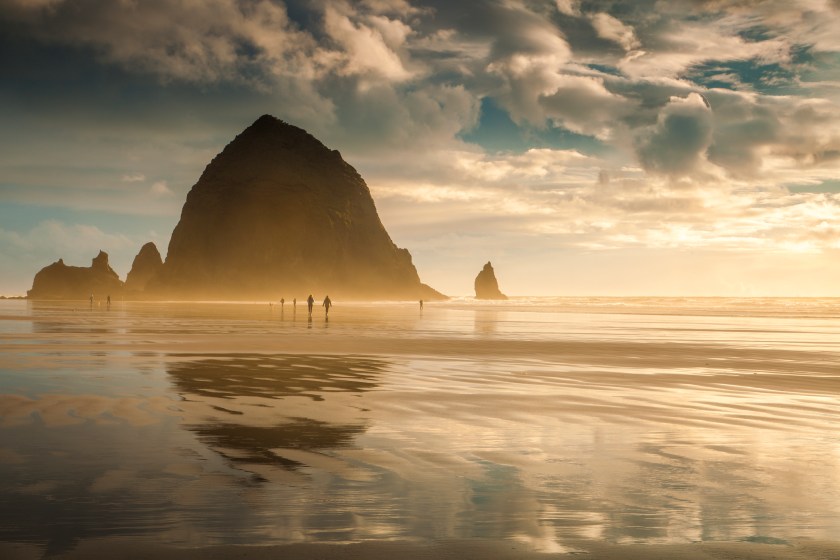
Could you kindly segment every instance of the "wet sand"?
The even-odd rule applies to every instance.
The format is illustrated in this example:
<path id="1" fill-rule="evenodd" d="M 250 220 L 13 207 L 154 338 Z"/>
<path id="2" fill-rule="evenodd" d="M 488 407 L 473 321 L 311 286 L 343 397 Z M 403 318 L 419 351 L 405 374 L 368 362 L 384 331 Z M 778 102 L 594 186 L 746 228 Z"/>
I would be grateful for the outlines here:
<path id="1" fill-rule="evenodd" d="M 471 302 L 429 303 L 422 312 L 412 305 L 338 304 L 329 317 L 259 304 L 114 304 L 111 310 L 68 304 L 2 302 L 0 321 L 0 489 L 7 498 L 0 507 L 0 557 L 132 557 L 449 558 L 840 558 L 836 537 L 840 532 L 840 375 L 840 322 L 837 302 L 603 301 L 554 300 L 479 306 Z"/>
<path id="2" fill-rule="evenodd" d="M 390 560 L 396 558 L 404 560 L 550 560 L 833 560 L 840 557 L 840 545 L 836 542 L 806 541 L 783 545 L 747 543 L 699 543 L 679 545 L 615 545 L 587 542 L 574 552 L 554 553 L 534 552 L 530 547 L 507 541 L 444 541 L 428 544 L 415 544 L 399 542 L 371 542 L 343 545 L 317 544 L 298 544 L 279 546 L 232 546 L 189 548 L 176 548 L 118 540 L 96 542 L 83 542 L 74 551 L 50 557 L 63 560 L 83 560 L 93 558 L 118 558 L 126 560 L 141 560 L 152 558 L 163 560 L 287 559 L 304 560 Z M 0 556 L 7 560 L 34 560 L 42 557 L 43 552 L 35 546 L 0 544 Z"/>

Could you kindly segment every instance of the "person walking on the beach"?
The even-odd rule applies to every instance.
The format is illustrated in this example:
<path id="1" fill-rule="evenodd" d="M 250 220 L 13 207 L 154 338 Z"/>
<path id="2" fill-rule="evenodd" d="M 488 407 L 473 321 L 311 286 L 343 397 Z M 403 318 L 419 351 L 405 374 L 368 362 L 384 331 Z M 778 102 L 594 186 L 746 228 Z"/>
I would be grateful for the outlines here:
<path id="1" fill-rule="evenodd" d="M 424 304 L 422 299 L 419 300 L 419 305 L 421 311 L 423 308 L 423 306 Z"/>
<path id="2" fill-rule="evenodd" d="M 285 300 L 284 298 L 281 298 L 280 302 L 281 304 L 281 312 L 282 312 L 284 308 Z"/>
<path id="3" fill-rule="evenodd" d="M 92 308 L 94 300 L 94 296 L 93 293 L 91 293 L 89 299 L 90 307 Z"/>
<path id="4" fill-rule="evenodd" d="M 328 295 L 324 298 L 323 305 L 325 308 L 325 316 L 328 317 L 330 307 L 332 306 L 332 303 Z"/>
<path id="5" fill-rule="evenodd" d="M 315 301 L 312 295 L 310 294 L 307 299 L 308 309 L 309 314 L 311 315 L 313 309 L 314 301 Z"/>
<path id="6" fill-rule="evenodd" d="M 106 299 L 107 305 L 107 309 L 110 309 L 111 303 L 111 296 L 109 295 L 107 295 L 107 301 Z"/>
<path id="7" fill-rule="evenodd" d="M 296 310 L 296 298 L 297 297 L 293 298 L 293 309 Z"/>

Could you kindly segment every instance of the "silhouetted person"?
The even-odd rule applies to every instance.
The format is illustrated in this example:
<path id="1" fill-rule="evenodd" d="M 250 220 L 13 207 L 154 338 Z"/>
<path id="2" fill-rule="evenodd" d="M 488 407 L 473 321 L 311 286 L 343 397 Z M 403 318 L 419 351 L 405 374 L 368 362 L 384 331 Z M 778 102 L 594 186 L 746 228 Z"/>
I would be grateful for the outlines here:
<path id="1" fill-rule="evenodd" d="M 297 297 L 293 298 L 293 308 L 296 309 L 296 298 Z"/>
<path id="2" fill-rule="evenodd" d="M 281 305 L 281 312 L 283 309 L 283 307 L 285 303 L 285 299 L 283 298 L 282 297 L 280 301 Z"/>
<path id="3" fill-rule="evenodd" d="M 312 295 L 310 294 L 307 299 L 308 309 L 309 314 L 311 315 L 313 309 L 314 301 L 315 301 Z"/>
<path id="4" fill-rule="evenodd" d="M 107 301 L 106 299 L 107 305 L 107 309 L 110 309 L 111 303 L 111 296 L 109 295 L 107 295 Z"/>
<path id="5" fill-rule="evenodd" d="M 94 300 L 94 296 L 93 293 L 91 293 L 89 299 L 91 309 L 92 308 Z"/>
<path id="6" fill-rule="evenodd" d="M 328 295 L 327 295 L 324 300 L 322 305 L 325 307 L 325 314 L 328 319 L 329 310 L 332 305 L 332 303 Z"/>
<path id="7" fill-rule="evenodd" d="M 420 301 L 419 299 L 419 304 L 420 310 L 422 310 L 424 305 L 424 303 L 422 299 Z"/>

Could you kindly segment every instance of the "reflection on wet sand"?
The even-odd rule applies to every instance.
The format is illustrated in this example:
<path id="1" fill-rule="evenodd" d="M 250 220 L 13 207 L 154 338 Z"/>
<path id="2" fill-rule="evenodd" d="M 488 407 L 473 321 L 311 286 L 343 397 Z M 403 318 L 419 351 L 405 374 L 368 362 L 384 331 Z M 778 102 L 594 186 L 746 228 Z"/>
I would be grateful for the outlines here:
<path id="1" fill-rule="evenodd" d="M 230 423 L 186 426 L 198 435 L 201 441 L 232 461 L 248 464 L 275 464 L 284 468 L 295 469 L 305 465 L 299 461 L 290 459 L 273 450 L 293 449 L 307 451 L 316 451 L 334 449 L 351 445 L 353 438 L 365 429 L 365 425 L 333 425 L 299 417 L 286 424 L 266 427 L 243 426 Z M 233 455 L 227 450 L 234 450 Z"/>
<path id="2" fill-rule="evenodd" d="M 197 359 L 198 355 L 175 355 L 171 356 L 179 361 L 169 364 L 167 370 L 177 390 L 187 394 L 225 398 L 239 398 L 247 396 L 278 398 L 293 396 L 305 396 L 315 400 L 323 400 L 321 394 L 326 391 L 361 392 L 374 389 L 377 379 L 388 367 L 388 363 L 380 359 L 349 356 L 317 356 L 292 354 L 269 356 L 259 354 L 224 356 L 219 356 L 212 359 Z"/>
<path id="3" fill-rule="evenodd" d="M 221 415 L 208 414 L 205 408 L 200 414 L 200 422 L 193 422 L 194 413 L 185 419 L 185 427 L 198 435 L 199 440 L 230 460 L 243 466 L 258 464 L 274 465 L 289 469 L 295 469 L 305 465 L 299 460 L 289 458 L 290 452 L 280 450 L 321 451 L 348 446 L 365 428 L 365 422 L 331 422 L 305 417 L 287 416 L 287 408 L 271 400 L 300 398 L 323 402 L 327 396 L 342 393 L 358 394 L 375 388 L 379 377 L 389 366 L 382 360 L 362 357 L 291 355 L 270 356 L 258 355 L 238 355 L 191 361 L 189 356 L 176 356 L 180 360 L 170 364 L 167 371 L 176 389 L 186 401 L 182 406 L 188 411 L 198 409 L 188 403 L 202 402 Z M 274 410 L 274 414 L 265 410 L 254 412 L 255 407 Z M 217 404 L 221 398 L 229 404 Z"/>
<path id="4" fill-rule="evenodd" d="M 496 334 L 498 331 L 498 325 L 499 313 L 493 310 L 476 310 L 474 314 L 474 330 L 477 335 L 488 336 Z"/>

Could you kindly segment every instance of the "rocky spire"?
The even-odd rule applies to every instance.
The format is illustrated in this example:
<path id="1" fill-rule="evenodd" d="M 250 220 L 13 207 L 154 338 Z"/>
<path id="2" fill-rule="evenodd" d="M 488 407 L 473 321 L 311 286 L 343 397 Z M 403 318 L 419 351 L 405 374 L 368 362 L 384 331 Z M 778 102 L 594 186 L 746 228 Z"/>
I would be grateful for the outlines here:
<path id="1" fill-rule="evenodd" d="M 475 291 L 477 299 L 506 300 L 507 296 L 500 291 L 497 280 L 495 276 L 494 270 L 489 260 L 484 266 L 477 276 L 474 283 Z"/>
<path id="2" fill-rule="evenodd" d="M 126 277 L 125 288 L 132 291 L 143 291 L 150 279 L 156 276 L 160 271 L 163 265 L 161 256 L 156 246 L 153 242 L 147 242 L 141 249 L 133 261 L 131 269 Z"/>

